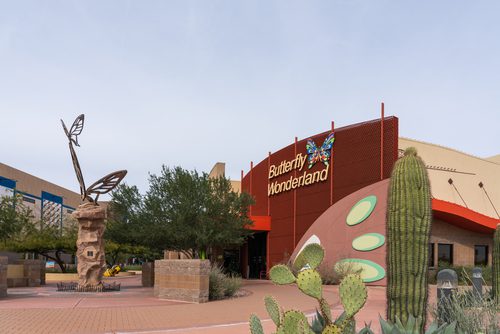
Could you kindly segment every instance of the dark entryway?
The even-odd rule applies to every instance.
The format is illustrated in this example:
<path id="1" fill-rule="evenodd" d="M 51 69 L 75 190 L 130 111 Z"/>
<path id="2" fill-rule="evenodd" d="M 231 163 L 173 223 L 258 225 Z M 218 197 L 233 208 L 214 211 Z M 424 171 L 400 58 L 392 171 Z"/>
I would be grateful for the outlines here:
<path id="1" fill-rule="evenodd" d="M 267 241 L 267 232 L 258 232 L 248 239 L 248 268 L 249 270 L 248 277 L 253 279 L 260 278 L 264 278 L 266 273 L 266 263 Z"/>

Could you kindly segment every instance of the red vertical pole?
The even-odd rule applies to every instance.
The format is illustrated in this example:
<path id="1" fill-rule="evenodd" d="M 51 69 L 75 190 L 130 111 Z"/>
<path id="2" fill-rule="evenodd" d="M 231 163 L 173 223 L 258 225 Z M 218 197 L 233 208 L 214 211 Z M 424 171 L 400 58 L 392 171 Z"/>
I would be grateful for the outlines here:
<path id="1" fill-rule="evenodd" d="M 292 252 L 295 248 L 296 244 L 296 189 L 294 189 L 293 192 L 293 243 Z M 297 145 L 298 141 L 297 137 L 295 137 L 294 148 L 294 159 L 297 155 Z M 296 169 L 294 169 L 294 177 L 296 177 Z"/>
<path id="2" fill-rule="evenodd" d="M 381 134 L 380 141 L 381 139 L 380 146 L 380 180 L 384 179 L 383 178 L 383 165 L 384 160 L 383 156 L 384 152 L 384 104 L 382 101 L 381 106 Z"/>
<path id="3" fill-rule="evenodd" d="M 267 232 L 266 243 L 266 279 L 270 269 L 270 242 L 269 235 L 270 231 Z"/>
<path id="4" fill-rule="evenodd" d="M 267 201 L 267 215 L 270 216 L 270 197 L 268 194 Z M 269 176 L 269 172 L 271 164 L 270 162 L 271 156 L 271 152 L 268 152 L 268 174 Z M 270 182 L 269 178 L 268 180 L 268 184 Z"/>
<path id="5" fill-rule="evenodd" d="M 252 194 L 252 189 L 253 177 L 252 176 L 253 172 L 253 161 L 251 161 L 250 164 L 250 183 L 249 190 L 251 196 Z M 250 216 L 252 215 L 252 206 L 251 204 L 249 212 Z"/>
<path id="6" fill-rule="evenodd" d="M 333 205 L 333 166 L 334 158 L 333 154 L 334 146 L 332 146 L 331 150 L 330 166 L 330 206 Z M 334 121 L 331 121 L 331 132 L 334 132 Z"/>

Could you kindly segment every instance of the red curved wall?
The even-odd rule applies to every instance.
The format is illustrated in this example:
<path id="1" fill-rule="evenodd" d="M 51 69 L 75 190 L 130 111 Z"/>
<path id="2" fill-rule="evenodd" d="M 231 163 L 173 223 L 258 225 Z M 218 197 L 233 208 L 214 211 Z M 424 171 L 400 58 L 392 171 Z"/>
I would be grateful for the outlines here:
<path id="1" fill-rule="evenodd" d="M 290 255 L 303 235 L 312 224 L 324 211 L 330 207 L 331 185 L 331 176 L 330 172 L 327 180 L 268 197 L 268 187 L 269 181 L 286 181 L 295 173 L 298 177 L 302 172 L 293 171 L 272 179 L 268 180 L 269 165 L 277 165 L 284 160 L 293 160 L 298 152 L 306 155 L 306 138 L 290 145 L 272 154 L 261 161 L 242 178 L 242 190 L 251 194 L 255 198 L 255 203 L 251 208 L 251 216 L 271 216 L 271 230 L 269 234 L 268 259 L 267 268 L 286 259 L 286 254 Z M 370 121 L 335 129 L 335 139 L 330 167 L 333 165 L 333 203 L 356 191 L 381 180 L 381 119 Z M 392 167 L 397 158 L 398 142 L 398 117 L 385 117 L 383 123 L 383 178 L 389 178 Z M 310 136 L 319 147 L 331 130 Z M 317 163 L 311 168 L 310 173 L 324 168 L 323 163 Z"/>

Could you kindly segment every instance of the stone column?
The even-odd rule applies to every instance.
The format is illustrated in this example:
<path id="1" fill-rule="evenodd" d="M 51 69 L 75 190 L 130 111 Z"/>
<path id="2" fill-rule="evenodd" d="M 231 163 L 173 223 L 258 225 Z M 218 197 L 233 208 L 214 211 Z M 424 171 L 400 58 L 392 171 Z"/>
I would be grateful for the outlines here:
<path id="1" fill-rule="evenodd" d="M 147 262 L 142 264 L 142 286 L 145 287 L 153 287 L 154 285 L 154 262 Z"/>
<path id="2" fill-rule="evenodd" d="M 154 278 L 155 282 L 154 287 L 154 295 L 162 299 L 168 299 L 177 300 L 200 303 L 207 302 L 209 295 L 209 284 L 210 260 L 189 259 L 191 260 L 156 260 L 154 266 L 155 273 Z"/>
<path id="3" fill-rule="evenodd" d="M 46 277 L 42 277 L 42 270 L 44 274 L 45 261 L 39 260 L 23 260 L 24 270 L 24 277 L 26 278 L 28 287 L 37 287 L 45 283 L 45 278 Z"/>
<path id="4" fill-rule="evenodd" d="M 77 243 L 77 250 L 76 254 L 78 262 L 77 268 L 79 279 L 77 291 L 98 291 L 102 290 L 102 279 L 105 269 L 105 253 L 103 236 L 105 229 L 105 220 L 106 214 L 103 208 L 92 203 L 84 203 L 78 207 L 74 214 L 79 223 L 79 227 Z"/>
<path id="5" fill-rule="evenodd" d="M 0 298 L 8 296 L 7 295 L 7 275 L 8 257 L 2 256 L 0 258 Z"/>

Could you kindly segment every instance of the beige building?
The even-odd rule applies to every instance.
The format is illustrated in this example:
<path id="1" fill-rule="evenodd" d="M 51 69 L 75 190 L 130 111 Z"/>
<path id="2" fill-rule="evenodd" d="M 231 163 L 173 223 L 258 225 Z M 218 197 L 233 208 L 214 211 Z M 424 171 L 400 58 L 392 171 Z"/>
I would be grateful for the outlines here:
<path id="1" fill-rule="evenodd" d="M 437 265 L 438 261 L 446 261 L 458 265 L 491 265 L 492 251 L 492 235 L 500 219 L 500 155 L 487 158 L 481 158 L 441 146 L 405 138 L 399 138 L 399 149 L 401 153 L 408 147 L 415 147 L 426 164 L 431 184 L 431 191 L 433 199 L 433 213 L 434 217 L 430 248 L 433 255 L 433 266 Z"/>
<path id="2" fill-rule="evenodd" d="M 0 162 L 0 196 L 10 194 L 16 193 L 22 196 L 23 204 L 32 210 L 35 219 L 39 219 L 43 218 L 46 223 L 62 225 L 63 219 L 66 214 L 71 214 L 77 207 L 81 201 L 80 194 L 74 192 L 42 179 L 4 164 Z"/>

